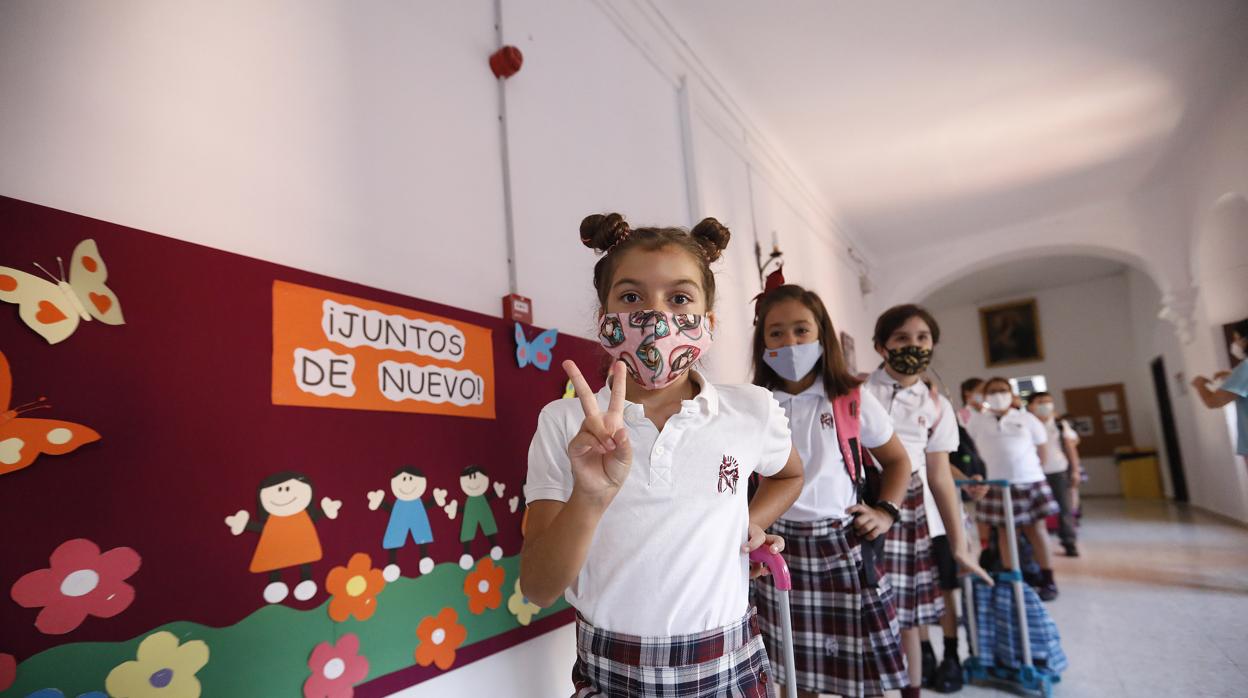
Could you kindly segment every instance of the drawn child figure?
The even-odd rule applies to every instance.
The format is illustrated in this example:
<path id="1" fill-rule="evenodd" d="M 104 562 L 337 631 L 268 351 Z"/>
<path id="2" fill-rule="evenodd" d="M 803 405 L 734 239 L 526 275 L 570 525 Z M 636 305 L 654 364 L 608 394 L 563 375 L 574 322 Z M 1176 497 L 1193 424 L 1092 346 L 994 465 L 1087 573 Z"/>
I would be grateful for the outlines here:
<path id="1" fill-rule="evenodd" d="M 404 546 L 410 533 L 413 543 L 419 546 L 421 555 L 419 570 L 421 574 L 428 574 L 434 568 L 434 561 L 428 555 L 428 544 L 433 541 L 432 531 L 424 503 L 422 499 L 427 489 L 427 480 L 421 471 L 411 466 L 403 466 L 396 471 L 390 482 L 390 489 L 395 498 L 393 502 L 384 501 L 385 495 L 384 490 L 375 490 L 368 493 L 368 508 L 373 511 L 381 507 L 391 512 L 381 547 L 389 551 L 389 562 L 383 570 L 383 577 L 388 582 L 394 582 L 400 575 L 400 568 L 397 562 L 397 551 Z"/>
<path id="2" fill-rule="evenodd" d="M 459 563 L 464 570 L 471 569 L 475 561 L 471 553 L 471 544 L 477 538 L 478 530 L 485 535 L 491 545 L 490 556 L 495 560 L 501 559 L 503 550 L 496 541 L 497 525 L 488 498 L 492 496 L 501 499 L 505 490 L 505 484 L 496 481 L 491 489 L 491 481 L 480 467 L 473 465 L 464 469 L 459 479 L 461 489 L 466 496 L 463 508 L 463 519 L 460 539 L 463 545 L 463 551 Z"/>
<path id="3" fill-rule="evenodd" d="M 281 603 L 290 591 L 282 579 L 281 571 L 296 566 L 300 569 L 300 581 L 294 589 L 294 598 L 303 602 L 313 597 L 318 585 L 312 580 L 311 563 L 321 560 L 322 550 L 314 523 L 322 513 L 329 519 L 336 519 L 342 502 L 324 496 L 320 501 L 320 510 L 308 510 L 313 502 L 313 488 L 309 477 L 287 470 L 270 476 L 260 483 L 257 495 L 257 520 L 252 521 L 246 509 L 224 519 L 234 536 L 246 531 L 259 532 L 260 538 L 249 567 L 252 573 L 269 572 L 269 583 L 262 594 L 267 603 Z"/>

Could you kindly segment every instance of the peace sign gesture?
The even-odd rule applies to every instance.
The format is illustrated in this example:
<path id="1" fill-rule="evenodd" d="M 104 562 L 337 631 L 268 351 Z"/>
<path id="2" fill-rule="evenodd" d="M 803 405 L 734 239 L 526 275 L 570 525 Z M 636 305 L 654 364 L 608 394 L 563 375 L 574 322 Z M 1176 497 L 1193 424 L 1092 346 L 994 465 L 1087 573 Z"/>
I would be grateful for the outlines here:
<path id="1" fill-rule="evenodd" d="M 585 413 L 585 418 L 578 432 L 569 443 L 567 450 L 576 487 L 589 497 L 613 499 L 623 485 L 631 468 L 632 454 L 627 430 L 624 425 L 624 409 L 626 385 L 626 369 L 617 362 L 612 365 L 608 378 L 611 384 L 611 398 L 607 411 L 601 412 L 595 395 L 590 389 L 579 369 L 573 361 L 567 359 L 562 365 L 572 383 Z"/>

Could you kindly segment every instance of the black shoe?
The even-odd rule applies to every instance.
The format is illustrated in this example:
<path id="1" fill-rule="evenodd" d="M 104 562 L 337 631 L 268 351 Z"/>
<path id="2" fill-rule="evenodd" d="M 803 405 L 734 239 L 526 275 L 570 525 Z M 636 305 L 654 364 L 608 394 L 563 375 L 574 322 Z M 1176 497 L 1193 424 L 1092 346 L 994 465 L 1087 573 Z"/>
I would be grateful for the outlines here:
<path id="1" fill-rule="evenodd" d="M 934 674 L 930 688 L 939 693 L 952 693 L 960 691 L 963 687 L 963 671 L 959 661 L 956 657 L 947 655 L 941 663 Z"/>
<path id="2" fill-rule="evenodd" d="M 1077 548 L 1074 543 L 1066 543 L 1062 545 L 1066 556 L 1071 557 L 1079 557 L 1079 553 Z"/>
<path id="3" fill-rule="evenodd" d="M 1038 595 L 1041 600 L 1046 602 L 1054 600 L 1058 597 L 1059 593 L 1055 583 L 1050 582 L 1041 586 L 1036 589 Z"/>
<path id="4" fill-rule="evenodd" d="M 930 643 L 924 642 L 921 647 L 922 669 L 922 685 L 931 687 L 934 676 L 937 670 L 937 661 L 932 647 Z"/>

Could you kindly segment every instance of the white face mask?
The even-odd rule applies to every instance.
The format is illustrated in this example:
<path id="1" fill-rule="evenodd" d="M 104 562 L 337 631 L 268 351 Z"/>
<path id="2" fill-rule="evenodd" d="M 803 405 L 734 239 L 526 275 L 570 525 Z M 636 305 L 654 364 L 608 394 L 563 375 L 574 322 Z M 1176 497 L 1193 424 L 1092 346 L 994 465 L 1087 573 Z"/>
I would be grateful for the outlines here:
<path id="1" fill-rule="evenodd" d="M 1007 392 L 994 392 L 987 395 L 987 403 L 990 409 L 997 411 L 1003 411 L 1009 408 L 1012 403 L 1012 395 Z"/>
<path id="2" fill-rule="evenodd" d="M 1043 403 L 1041 404 L 1037 404 L 1034 408 L 1034 412 L 1038 417 L 1047 418 L 1053 415 L 1055 406 L 1051 403 Z"/>
<path id="3" fill-rule="evenodd" d="M 784 379 L 796 382 L 805 377 L 814 367 L 821 357 L 823 352 L 822 344 L 818 341 L 804 344 L 797 344 L 771 349 L 764 349 L 762 357 L 764 362 Z"/>
<path id="4" fill-rule="evenodd" d="M 984 393 L 976 392 L 970 395 L 968 405 L 973 409 L 981 409 L 985 401 Z"/>
<path id="5" fill-rule="evenodd" d="M 1234 358 L 1243 361 L 1246 357 L 1246 352 L 1242 342 L 1234 341 L 1229 346 L 1229 352 Z"/>

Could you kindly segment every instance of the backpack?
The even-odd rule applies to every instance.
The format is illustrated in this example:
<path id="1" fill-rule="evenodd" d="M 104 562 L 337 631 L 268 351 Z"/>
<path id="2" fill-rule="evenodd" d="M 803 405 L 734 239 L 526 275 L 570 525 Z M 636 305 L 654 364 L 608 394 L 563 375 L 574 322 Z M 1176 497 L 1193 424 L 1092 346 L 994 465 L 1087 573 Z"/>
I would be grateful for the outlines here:
<path id="1" fill-rule="evenodd" d="M 861 443 L 860 387 L 856 386 L 847 393 L 832 400 L 833 420 L 847 473 L 854 484 L 859 503 L 871 505 L 879 501 L 882 472 Z M 881 535 L 870 541 L 864 540 L 860 542 L 863 570 L 863 583 L 869 587 L 876 587 L 882 574 L 881 564 L 883 560 L 886 535 Z"/>

